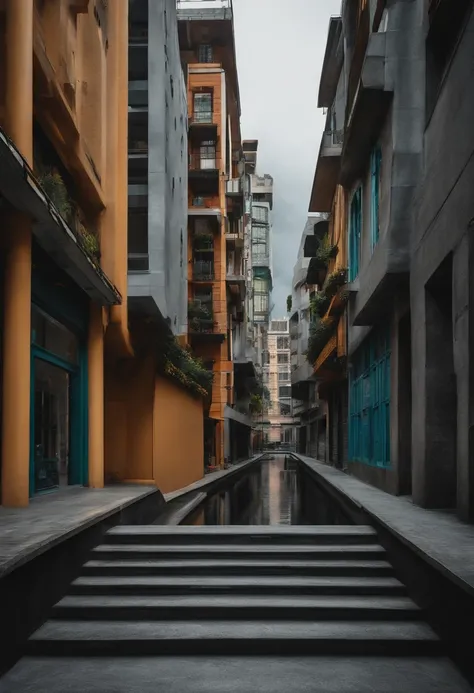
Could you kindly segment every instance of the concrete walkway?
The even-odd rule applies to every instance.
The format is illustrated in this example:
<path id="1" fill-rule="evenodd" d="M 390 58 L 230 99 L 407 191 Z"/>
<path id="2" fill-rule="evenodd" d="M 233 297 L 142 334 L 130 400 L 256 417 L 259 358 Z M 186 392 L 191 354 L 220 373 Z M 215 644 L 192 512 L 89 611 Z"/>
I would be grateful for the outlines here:
<path id="1" fill-rule="evenodd" d="M 300 455 L 295 455 L 328 483 L 382 524 L 407 545 L 443 574 L 474 596 L 474 526 L 463 523 L 455 515 L 445 511 L 424 509 L 414 505 L 409 498 L 392 496 L 345 473 L 307 457 Z"/>
<path id="2" fill-rule="evenodd" d="M 8 509 L 0 506 L 0 578 L 58 544 L 153 494 L 157 494 L 157 517 L 160 511 L 163 496 L 166 502 L 189 496 L 194 492 L 203 491 L 222 479 L 240 471 L 262 455 L 258 455 L 227 469 L 209 474 L 187 487 L 162 495 L 155 486 L 135 485 L 131 484 L 110 486 L 103 489 L 93 489 L 76 486 L 68 487 L 33 498 L 27 508 Z"/>

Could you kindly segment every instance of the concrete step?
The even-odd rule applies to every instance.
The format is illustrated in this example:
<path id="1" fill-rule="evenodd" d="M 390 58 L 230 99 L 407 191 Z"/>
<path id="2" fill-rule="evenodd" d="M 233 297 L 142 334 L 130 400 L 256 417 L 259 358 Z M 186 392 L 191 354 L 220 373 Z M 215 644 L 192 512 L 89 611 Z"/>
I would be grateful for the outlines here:
<path id="1" fill-rule="evenodd" d="M 166 545 L 194 544 L 198 541 L 202 544 L 264 544 L 268 543 L 277 544 L 290 544 L 291 546 L 323 544 L 339 545 L 377 543 L 377 534 L 371 526 L 336 526 L 241 526 L 178 526 L 174 527 L 154 525 L 126 526 L 122 525 L 113 528 L 108 531 L 105 538 L 105 543 L 161 544 Z"/>
<path id="2" fill-rule="evenodd" d="M 126 622 L 88 621 L 57 621 L 51 620 L 40 628 L 31 638 L 27 647 L 27 654 L 42 655 L 54 655 L 60 652 L 64 655 L 86 656 L 90 654 L 105 656 L 156 655 L 172 654 L 203 655 L 221 655 L 320 654 L 363 654 L 401 656 L 433 656 L 442 654 L 443 648 L 435 633 L 426 624 L 413 622 L 352 622 L 348 621 L 330 622 L 249 622 L 207 621 L 202 623 L 190 621 L 165 622 L 161 621 Z"/>
<path id="3" fill-rule="evenodd" d="M 370 577 L 381 575 L 386 576 L 393 575 L 393 568 L 387 561 L 349 560 L 316 561 L 292 560 L 279 561 L 271 560 L 262 561 L 258 560 L 191 560 L 184 559 L 180 560 L 111 560 L 107 561 L 93 560 L 87 562 L 82 569 L 82 575 L 114 575 L 119 576 L 132 575 L 197 575 L 206 576 L 229 575 L 286 575 L 290 576 L 303 575 Z"/>
<path id="4" fill-rule="evenodd" d="M 74 595 L 65 597 L 52 609 L 52 618 L 79 620 L 129 620 L 140 621 L 147 620 L 244 620 L 369 620 L 380 621 L 421 619 L 421 611 L 410 598 L 395 596 L 281 596 L 263 595 L 259 596 L 243 595 L 131 596 Z"/>
<path id="5" fill-rule="evenodd" d="M 184 657 L 103 657 L 79 658 L 58 657 L 24 657 L 0 682 L 0 693 L 66 693 L 162 693 L 247 693 L 257 691 L 261 693 L 320 693 L 472 693 L 472 689 L 448 659 L 441 657 L 411 657 L 407 658 L 358 656 L 268 657 Z"/>
<path id="6" fill-rule="evenodd" d="M 386 554 L 384 548 L 377 544 L 355 545 L 312 545 L 302 546 L 280 545 L 248 545 L 234 544 L 229 546 L 225 545 L 205 545 L 201 544 L 183 545 L 157 545 L 145 544 L 103 544 L 94 548 L 91 554 L 91 558 L 106 560 L 110 559 L 123 560 L 161 559 L 165 560 L 188 559 L 235 559 L 238 555 L 238 559 L 253 560 L 301 560 L 316 560 L 332 559 L 336 556 L 341 559 L 362 559 L 384 558 Z"/>
<path id="7" fill-rule="evenodd" d="M 280 594 L 313 595 L 406 595 L 405 586 L 394 577 L 328 577 L 230 576 L 207 577 L 197 576 L 127 576 L 123 577 L 109 576 L 88 576 L 77 578 L 70 586 L 69 594 L 92 595 L 135 595 L 169 594 L 222 594 L 275 595 Z"/>

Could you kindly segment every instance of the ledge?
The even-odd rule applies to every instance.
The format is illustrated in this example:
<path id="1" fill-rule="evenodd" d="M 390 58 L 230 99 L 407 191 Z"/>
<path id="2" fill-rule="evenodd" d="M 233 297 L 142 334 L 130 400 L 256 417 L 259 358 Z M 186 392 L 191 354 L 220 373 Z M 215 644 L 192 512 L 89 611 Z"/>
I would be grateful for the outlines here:
<path id="1" fill-rule="evenodd" d="M 373 518 L 429 564 L 468 593 L 474 596 L 474 526 L 463 523 L 453 515 L 445 511 L 424 509 L 413 504 L 408 497 L 396 497 L 362 482 L 350 475 L 305 456 L 294 454 L 298 459 L 313 472 L 348 500 Z"/>
<path id="2" fill-rule="evenodd" d="M 121 295 L 102 270 L 83 249 L 75 235 L 62 218 L 52 203 L 42 190 L 30 168 L 15 146 L 0 129 L 0 192 L 14 208 L 33 218 L 32 231 L 38 242 L 51 257 L 75 282 L 93 300 L 101 305 L 113 305 L 121 303 Z"/>

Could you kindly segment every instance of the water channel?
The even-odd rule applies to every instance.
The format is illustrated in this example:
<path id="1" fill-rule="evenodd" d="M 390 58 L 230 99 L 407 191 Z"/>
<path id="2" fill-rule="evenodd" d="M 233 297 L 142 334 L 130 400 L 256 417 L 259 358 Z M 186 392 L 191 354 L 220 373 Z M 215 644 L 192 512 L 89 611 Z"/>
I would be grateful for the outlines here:
<path id="1" fill-rule="evenodd" d="M 275 454 L 264 458 L 250 467 L 248 472 L 237 480 L 233 479 L 190 514 L 182 524 L 187 525 L 278 525 L 351 524 L 350 520 L 329 499 L 302 468 L 297 459 L 283 454 Z"/>

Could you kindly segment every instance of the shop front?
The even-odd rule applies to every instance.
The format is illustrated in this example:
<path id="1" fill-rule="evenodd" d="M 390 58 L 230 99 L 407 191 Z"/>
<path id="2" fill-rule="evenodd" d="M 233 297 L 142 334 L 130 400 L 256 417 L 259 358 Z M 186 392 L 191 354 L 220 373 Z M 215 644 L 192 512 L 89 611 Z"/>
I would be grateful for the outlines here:
<path id="1" fill-rule="evenodd" d="M 88 479 L 88 412 L 87 349 L 88 299 L 63 274 L 56 266 L 42 259 L 33 271 L 31 318 L 31 400 L 30 423 L 30 496 L 70 485 L 85 485 Z"/>

